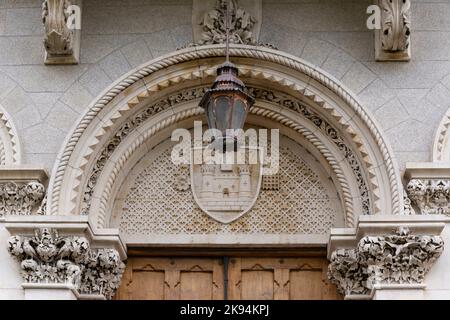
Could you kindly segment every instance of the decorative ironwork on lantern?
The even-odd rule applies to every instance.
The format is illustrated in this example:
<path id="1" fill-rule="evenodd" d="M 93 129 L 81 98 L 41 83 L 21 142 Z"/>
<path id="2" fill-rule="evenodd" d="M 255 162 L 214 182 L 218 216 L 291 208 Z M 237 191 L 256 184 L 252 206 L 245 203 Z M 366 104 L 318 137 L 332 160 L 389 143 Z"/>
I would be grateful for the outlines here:
<path id="1" fill-rule="evenodd" d="M 209 129 L 216 129 L 220 131 L 225 144 L 230 143 L 229 139 L 235 140 L 237 137 L 231 137 L 227 135 L 227 130 L 234 130 L 243 129 L 247 115 L 255 100 L 252 96 L 247 93 L 244 83 L 238 77 L 238 69 L 234 64 L 229 61 L 229 23 L 228 2 L 227 0 L 226 21 L 226 62 L 217 68 L 217 77 L 214 82 L 212 87 L 205 94 L 200 103 L 200 107 L 204 108 L 208 123 Z"/>

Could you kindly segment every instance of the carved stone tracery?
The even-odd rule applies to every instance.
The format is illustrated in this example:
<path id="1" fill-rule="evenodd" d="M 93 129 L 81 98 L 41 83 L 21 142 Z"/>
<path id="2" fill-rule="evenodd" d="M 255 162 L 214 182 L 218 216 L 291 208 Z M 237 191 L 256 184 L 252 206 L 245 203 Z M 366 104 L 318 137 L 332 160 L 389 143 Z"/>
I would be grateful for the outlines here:
<path id="1" fill-rule="evenodd" d="M 362 238 L 355 249 L 341 249 L 332 253 L 328 275 L 329 279 L 338 286 L 339 291 L 347 295 L 366 294 L 377 285 L 402 284 L 419 284 L 423 283 L 425 276 L 435 262 L 443 252 L 444 242 L 440 236 L 422 235 L 413 235 L 408 228 L 399 227 L 394 235 L 368 236 Z"/>
<path id="2" fill-rule="evenodd" d="M 85 237 L 65 236 L 59 236 L 57 230 L 43 228 L 35 230 L 35 236 L 14 236 L 9 238 L 7 248 L 9 253 L 21 263 L 22 275 L 26 283 L 57 283 L 73 285 L 80 294 L 95 295 L 101 295 L 110 300 L 120 284 L 121 277 L 125 267 L 116 249 L 92 249 L 89 242 Z"/>

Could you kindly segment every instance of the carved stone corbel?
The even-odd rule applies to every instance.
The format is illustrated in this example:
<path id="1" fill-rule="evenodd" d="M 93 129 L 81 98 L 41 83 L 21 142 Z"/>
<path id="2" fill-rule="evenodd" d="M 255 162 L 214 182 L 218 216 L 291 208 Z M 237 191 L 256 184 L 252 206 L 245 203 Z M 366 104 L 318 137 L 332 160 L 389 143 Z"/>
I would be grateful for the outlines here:
<path id="1" fill-rule="evenodd" d="M 375 31 L 375 45 L 376 61 L 409 61 L 411 58 L 411 45 L 410 41 L 411 27 L 411 0 L 377 0 L 381 11 L 381 29 Z"/>
<path id="2" fill-rule="evenodd" d="M 40 169 L 36 169 L 16 167 L 12 168 L 0 168 L 0 218 L 10 215 L 28 215 L 37 214 L 42 204 L 45 194 L 45 183 L 47 179 L 47 175 L 45 171 Z"/>
<path id="3" fill-rule="evenodd" d="M 41 216 L 32 218 L 22 217 L 7 217 L 6 222 L 6 228 L 12 234 L 7 243 L 7 250 L 20 264 L 22 276 L 24 280 L 23 289 L 44 290 L 49 290 L 62 287 L 74 293 L 74 297 L 78 299 L 112 299 L 119 285 L 126 265 L 121 261 L 126 259 L 125 247 L 117 234 L 110 234 L 103 232 L 97 236 L 90 226 L 86 217 L 73 217 Z"/>
<path id="4" fill-rule="evenodd" d="M 76 28 L 81 24 L 81 0 L 44 0 L 42 7 L 42 17 L 45 28 L 44 46 L 46 51 L 45 64 L 79 64 L 81 30 Z"/>

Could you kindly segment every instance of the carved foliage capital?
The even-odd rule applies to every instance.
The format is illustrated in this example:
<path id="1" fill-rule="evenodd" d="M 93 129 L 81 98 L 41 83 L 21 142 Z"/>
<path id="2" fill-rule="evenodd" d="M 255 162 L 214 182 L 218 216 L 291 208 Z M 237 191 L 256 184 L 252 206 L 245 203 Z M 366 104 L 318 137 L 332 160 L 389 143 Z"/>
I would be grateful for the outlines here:
<path id="1" fill-rule="evenodd" d="M 100 294 L 111 300 L 118 286 L 125 267 L 116 249 L 92 249 L 88 240 L 84 237 L 68 236 L 59 236 L 57 230 L 42 228 L 35 231 L 35 236 L 13 236 L 9 238 L 7 248 L 9 253 L 20 262 L 24 280 L 28 283 L 59 283 L 72 284 L 82 294 Z"/>
<path id="2" fill-rule="evenodd" d="M 340 249 L 332 253 L 328 275 L 329 279 L 336 284 L 340 292 L 347 295 L 366 294 L 377 284 L 421 284 L 426 274 L 443 251 L 444 243 L 441 237 L 426 235 L 411 235 L 409 228 L 399 228 L 394 235 L 368 236 L 362 238 L 355 249 Z"/>
<path id="3" fill-rule="evenodd" d="M 412 179 L 407 186 L 407 192 L 410 199 L 420 210 L 420 214 L 439 214 L 450 215 L 450 180 L 442 179 Z"/>
<path id="4" fill-rule="evenodd" d="M 45 194 L 45 187 L 40 182 L 34 181 L 26 183 L 18 183 L 10 181 L 8 182 L 0 183 L 0 217 L 7 215 L 31 215 L 41 203 Z"/>

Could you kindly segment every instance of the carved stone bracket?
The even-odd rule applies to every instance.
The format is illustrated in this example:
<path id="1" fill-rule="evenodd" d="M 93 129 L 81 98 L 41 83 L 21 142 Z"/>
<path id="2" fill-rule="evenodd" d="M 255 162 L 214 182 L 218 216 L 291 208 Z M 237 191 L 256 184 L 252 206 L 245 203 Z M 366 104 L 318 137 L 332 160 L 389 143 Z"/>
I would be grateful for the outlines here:
<path id="1" fill-rule="evenodd" d="M 79 64 L 81 30 L 77 29 L 81 16 L 81 0 L 44 0 L 42 7 L 42 17 L 45 28 L 44 46 L 46 51 L 45 64 Z M 69 23 L 74 27 L 68 27 Z"/>
<path id="2" fill-rule="evenodd" d="M 375 40 L 376 61 L 409 61 L 411 57 L 410 35 L 411 31 L 411 0 L 378 0 L 378 4 L 381 10 L 381 29 L 377 30 L 376 29 Z"/>
<path id="3" fill-rule="evenodd" d="M 44 185 L 47 179 L 47 175 L 45 171 L 40 169 L 27 168 L 23 167 L 0 168 L 0 218 L 1 218 L 7 215 L 30 215 L 38 213 L 39 210 L 43 201 L 46 189 Z"/>
<path id="4" fill-rule="evenodd" d="M 6 227 L 12 235 L 9 239 L 7 245 L 8 252 L 20 262 L 25 289 L 31 286 L 35 289 L 41 285 L 46 289 L 51 285 L 65 285 L 76 293 L 77 298 L 92 299 L 111 299 L 120 285 L 121 276 L 125 268 L 123 261 L 126 257 L 125 250 L 117 234 L 103 232 L 99 235 L 95 234 L 89 226 L 86 217 L 45 217 L 28 217 L 9 217 L 6 221 Z"/>
<path id="5" fill-rule="evenodd" d="M 337 285 L 338 290 L 348 299 L 368 299 L 373 296 L 375 291 L 381 288 L 404 287 L 409 286 L 414 289 L 422 288 L 425 276 L 442 253 L 444 248 L 444 242 L 439 235 L 445 225 L 437 220 L 427 221 L 424 216 L 417 216 L 413 218 L 404 216 L 396 221 L 391 218 L 385 219 L 378 217 L 371 217 L 360 222 L 353 237 L 349 234 L 345 235 L 337 230 L 332 231 L 329 257 L 331 262 L 328 271 L 328 276 L 331 282 Z M 346 248 L 338 248 L 342 245 Z"/>
<path id="6" fill-rule="evenodd" d="M 440 214 L 450 216 L 450 174 L 448 164 L 444 163 L 435 164 L 433 163 L 407 163 L 405 177 L 408 182 L 406 188 L 407 194 L 413 205 L 417 207 L 419 214 Z"/>

